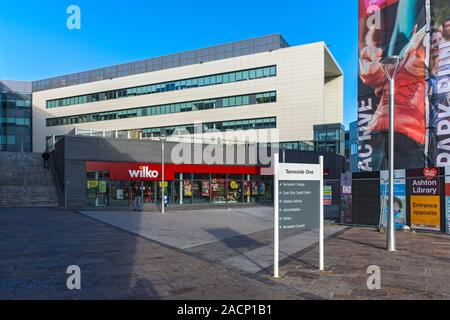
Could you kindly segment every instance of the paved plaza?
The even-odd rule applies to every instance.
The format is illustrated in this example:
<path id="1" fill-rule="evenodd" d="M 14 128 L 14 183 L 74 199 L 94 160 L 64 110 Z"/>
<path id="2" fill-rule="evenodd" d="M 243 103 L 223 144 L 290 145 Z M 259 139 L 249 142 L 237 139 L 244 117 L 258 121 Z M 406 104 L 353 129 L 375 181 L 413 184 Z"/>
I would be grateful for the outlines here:
<path id="1" fill-rule="evenodd" d="M 355 228 L 326 225 L 326 272 L 317 272 L 318 254 L 316 231 L 281 233 L 280 245 L 281 257 L 279 280 L 271 278 L 273 233 L 270 207 L 242 208 L 170 212 L 164 216 L 154 212 L 137 213 L 131 212 L 75 212 L 58 209 L 0 209 L 0 245 L 0 299 L 265 299 L 450 299 L 450 237 L 446 235 L 397 233 L 398 252 L 389 253 L 384 249 L 386 235 L 367 228 Z M 66 285 L 66 268 L 72 264 L 81 267 L 81 290 L 69 291 Z M 368 276 L 366 268 L 375 264 L 381 268 L 381 290 L 369 291 L 366 285 Z"/>
<path id="2" fill-rule="evenodd" d="M 113 211 L 102 212 L 92 211 L 82 213 L 90 217 L 149 239 L 201 256 L 209 261 L 222 263 L 228 267 L 235 268 L 243 272 L 256 273 L 273 266 L 273 207 L 248 207 L 246 208 L 212 209 L 206 210 L 185 210 L 162 214 L 158 212 L 146 212 L 142 213 Z M 294 230 L 280 233 L 280 259 L 284 259 L 318 242 L 318 230 L 303 231 Z M 344 227 L 327 225 L 325 229 L 325 238 L 345 229 Z"/>

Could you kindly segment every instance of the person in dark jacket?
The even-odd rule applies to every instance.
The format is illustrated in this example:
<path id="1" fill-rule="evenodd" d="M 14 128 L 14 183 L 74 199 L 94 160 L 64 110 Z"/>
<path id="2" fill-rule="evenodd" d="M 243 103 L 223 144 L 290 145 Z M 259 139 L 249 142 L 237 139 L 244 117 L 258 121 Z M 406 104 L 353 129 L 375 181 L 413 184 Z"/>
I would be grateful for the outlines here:
<path id="1" fill-rule="evenodd" d="M 49 163 L 50 156 L 49 152 L 47 150 L 43 152 L 42 157 L 43 161 L 44 169 L 48 170 L 49 166 L 49 165 L 48 161 Z"/>

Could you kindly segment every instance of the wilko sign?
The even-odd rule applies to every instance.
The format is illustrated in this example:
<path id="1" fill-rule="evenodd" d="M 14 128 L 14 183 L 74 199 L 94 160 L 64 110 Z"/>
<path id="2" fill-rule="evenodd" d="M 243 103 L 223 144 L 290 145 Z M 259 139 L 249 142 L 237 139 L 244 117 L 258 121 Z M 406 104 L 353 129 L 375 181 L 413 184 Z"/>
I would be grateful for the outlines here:
<path id="1" fill-rule="evenodd" d="M 147 181 L 160 180 L 162 169 L 162 165 L 151 165 L 133 164 L 135 163 L 127 164 L 120 163 L 116 164 L 111 162 L 109 171 L 111 180 L 136 180 Z"/>
<path id="2" fill-rule="evenodd" d="M 109 172 L 109 180 L 124 181 L 154 181 L 161 180 L 162 166 L 161 164 L 125 163 L 127 162 L 86 162 L 86 171 L 98 171 Z M 174 173 L 170 165 L 165 165 L 165 176 L 166 180 L 173 180 L 174 176 Z"/>
<path id="3" fill-rule="evenodd" d="M 136 178 L 145 179 L 149 178 L 152 179 L 157 179 L 159 176 L 159 172 L 156 170 L 150 170 L 148 166 L 141 166 L 140 165 L 139 170 L 128 170 L 130 179 Z"/>

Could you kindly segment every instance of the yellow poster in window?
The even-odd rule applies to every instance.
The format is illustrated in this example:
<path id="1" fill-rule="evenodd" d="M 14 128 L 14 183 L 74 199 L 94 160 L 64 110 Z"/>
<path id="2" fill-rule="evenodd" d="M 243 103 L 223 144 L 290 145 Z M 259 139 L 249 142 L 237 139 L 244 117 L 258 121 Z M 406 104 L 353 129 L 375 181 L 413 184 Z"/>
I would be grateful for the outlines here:
<path id="1" fill-rule="evenodd" d="M 431 230 L 436 231 L 440 231 L 440 196 L 410 196 L 410 202 L 411 224 L 412 228 Z"/>
<path id="2" fill-rule="evenodd" d="M 164 188 L 168 188 L 168 181 L 164 181 Z M 159 187 L 162 188 L 162 181 L 159 181 Z"/>
<path id="3" fill-rule="evenodd" d="M 97 188 L 98 186 L 98 181 L 96 180 L 88 180 L 87 182 L 88 188 Z"/>

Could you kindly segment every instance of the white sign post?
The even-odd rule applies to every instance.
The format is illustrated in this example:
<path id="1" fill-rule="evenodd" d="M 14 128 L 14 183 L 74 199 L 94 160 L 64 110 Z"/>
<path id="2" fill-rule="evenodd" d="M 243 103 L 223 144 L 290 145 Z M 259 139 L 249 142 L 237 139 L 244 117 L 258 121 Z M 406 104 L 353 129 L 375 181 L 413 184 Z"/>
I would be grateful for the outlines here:
<path id="1" fill-rule="evenodd" d="M 279 163 L 278 154 L 274 154 L 274 163 L 273 167 L 274 175 L 274 277 L 279 278 L 279 233 L 280 229 L 284 230 L 299 229 L 319 229 L 319 270 L 324 271 L 324 222 L 323 199 L 324 195 L 323 188 L 323 156 L 320 155 L 319 164 L 293 164 Z"/>
<path id="2" fill-rule="evenodd" d="M 274 166 L 273 164 L 274 172 L 274 277 L 279 279 L 279 185 L 278 178 L 279 172 L 278 174 L 279 166 L 279 154 L 275 152 L 274 157 Z"/>
<path id="3" fill-rule="evenodd" d="M 320 271 L 324 271 L 324 206 L 323 202 L 324 194 L 324 167 L 323 160 L 324 160 L 323 156 L 319 156 L 320 174 L 320 202 L 319 207 L 320 205 L 319 238 L 319 269 Z"/>

